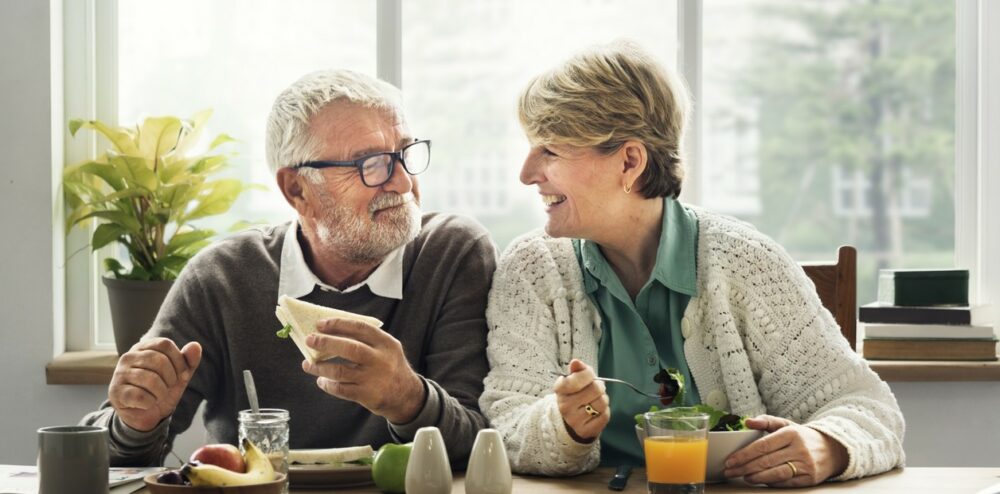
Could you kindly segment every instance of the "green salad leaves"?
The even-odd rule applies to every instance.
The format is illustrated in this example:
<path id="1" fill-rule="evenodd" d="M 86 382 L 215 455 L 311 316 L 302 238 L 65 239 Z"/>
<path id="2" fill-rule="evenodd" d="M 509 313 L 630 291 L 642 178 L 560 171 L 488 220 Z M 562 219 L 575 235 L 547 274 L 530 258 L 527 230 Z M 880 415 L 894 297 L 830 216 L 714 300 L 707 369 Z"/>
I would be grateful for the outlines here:
<path id="1" fill-rule="evenodd" d="M 287 324 L 282 328 L 282 329 L 276 332 L 276 335 L 280 338 L 289 338 L 292 330 L 292 326 Z"/>
<path id="2" fill-rule="evenodd" d="M 685 382 L 683 374 L 676 368 L 661 369 L 653 378 L 653 381 L 659 385 L 658 394 L 660 398 L 660 402 L 665 406 L 670 406 L 673 402 L 682 403 L 683 401 L 685 386 Z"/>
<path id="3" fill-rule="evenodd" d="M 749 417 L 732 414 L 728 413 L 705 404 L 701 404 L 691 407 L 672 407 L 671 410 L 684 411 L 689 411 L 692 413 L 703 413 L 709 415 L 708 431 L 739 431 L 748 429 L 745 422 Z M 641 427 L 645 426 L 644 412 L 639 413 L 634 416 L 636 423 Z M 651 406 L 649 412 L 659 411 L 658 406 Z"/>

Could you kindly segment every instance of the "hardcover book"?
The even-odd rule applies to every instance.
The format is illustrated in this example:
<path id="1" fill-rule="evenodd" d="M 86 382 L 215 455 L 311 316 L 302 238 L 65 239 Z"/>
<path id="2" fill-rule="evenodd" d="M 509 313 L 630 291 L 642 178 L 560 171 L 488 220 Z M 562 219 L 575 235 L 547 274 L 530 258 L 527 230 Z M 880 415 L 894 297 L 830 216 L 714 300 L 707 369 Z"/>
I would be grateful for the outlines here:
<path id="1" fill-rule="evenodd" d="M 908 307 L 888 305 L 875 302 L 859 307 L 859 321 L 866 323 L 922 324 L 961 325 L 983 326 L 991 324 L 990 316 L 991 304 L 982 304 L 974 306 L 944 306 L 922 307 Z"/>
<path id="2" fill-rule="evenodd" d="M 866 359 L 877 360 L 952 360 L 975 361 L 997 361 L 997 339 L 989 339 L 934 340 L 930 339 L 898 339 L 864 338 L 862 348 L 862 354 Z"/>
<path id="3" fill-rule="evenodd" d="M 879 271 L 878 288 L 878 299 L 882 304 L 901 306 L 927 306 L 950 305 L 961 306 L 968 305 L 968 289 L 969 271 L 964 269 L 884 269 Z"/>
<path id="4" fill-rule="evenodd" d="M 933 339 L 990 339 L 995 338 L 995 329 L 991 326 L 951 325 L 929 324 L 889 324 L 867 323 L 862 325 L 865 337 L 872 338 Z"/>

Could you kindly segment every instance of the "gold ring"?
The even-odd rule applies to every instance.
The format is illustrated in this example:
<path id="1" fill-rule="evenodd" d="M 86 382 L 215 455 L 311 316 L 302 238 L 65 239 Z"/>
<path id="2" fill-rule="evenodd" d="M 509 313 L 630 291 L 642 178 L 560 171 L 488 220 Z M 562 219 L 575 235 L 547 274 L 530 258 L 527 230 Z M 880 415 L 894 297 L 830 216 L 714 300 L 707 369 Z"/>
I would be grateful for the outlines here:
<path id="1" fill-rule="evenodd" d="M 592 417 L 597 417 L 602 414 L 601 413 L 601 412 L 595 409 L 589 404 L 587 404 L 584 408 L 585 411 Z"/>
<path id="2" fill-rule="evenodd" d="M 788 465 L 791 469 L 792 473 L 792 477 L 798 476 L 797 475 L 797 469 L 791 461 L 786 461 L 785 464 Z"/>

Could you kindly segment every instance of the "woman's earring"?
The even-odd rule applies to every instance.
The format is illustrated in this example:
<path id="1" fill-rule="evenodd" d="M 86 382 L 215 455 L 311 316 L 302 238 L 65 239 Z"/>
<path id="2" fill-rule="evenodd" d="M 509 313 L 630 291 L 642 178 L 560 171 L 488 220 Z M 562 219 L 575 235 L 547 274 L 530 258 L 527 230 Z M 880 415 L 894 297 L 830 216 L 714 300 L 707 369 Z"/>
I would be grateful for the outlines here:
<path id="1" fill-rule="evenodd" d="M 623 189 L 626 194 L 628 194 L 630 193 L 632 188 L 630 185 L 626 184 Z"/>

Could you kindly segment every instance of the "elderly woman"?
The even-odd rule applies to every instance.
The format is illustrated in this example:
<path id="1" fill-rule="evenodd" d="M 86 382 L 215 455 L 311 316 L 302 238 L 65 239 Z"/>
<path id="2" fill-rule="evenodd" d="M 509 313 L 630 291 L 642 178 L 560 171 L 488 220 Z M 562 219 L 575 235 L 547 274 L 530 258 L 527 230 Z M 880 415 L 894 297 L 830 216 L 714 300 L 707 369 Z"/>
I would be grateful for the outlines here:
<path id="1" fill-rule="evenodd" d="M 501 431 L 516 472 L 568 476 L 603 465 L 642 464 L 642 452 L 635 436 L 633 414 L 647 410 L 651 401 L 621 386 L 605 387 L 596 376 L 621 378 L 657 393 L 652 377 L 663 368 L 677 368 L 685 378 L 687 406 L 701 402 L 751 418 L 746 425 L 771 433 L 727 458 L 726 476 L 782 487 L 813 485 L 828 479 L 849 479 L 883 472 L 903 464 L 904 420 L 890 389 L 845 342 L 831 314 L 822 306 L 808 277 L 781 247 L 748 224 L 677 202 L 683 179 L 681 145 L 688 103 L 683 85 L 637 46 L 622 42 L 585 52 L 531 81 L 519 100 L 519 119 L 532 146 L 519 175 L 524 184 L 536 186 L 548 217 L 545 231 L 523 235 L 507 249 L 496 272 L 486 315 L 490 326 L 488 353 L 491 366 L 479 404 L 495 428 Z"/>

